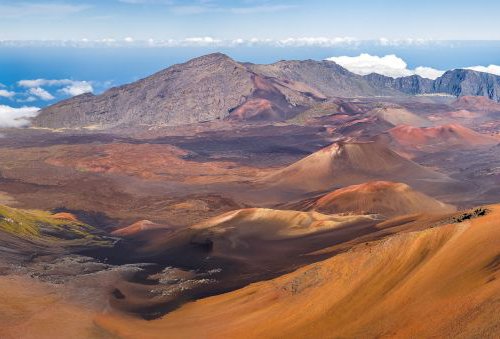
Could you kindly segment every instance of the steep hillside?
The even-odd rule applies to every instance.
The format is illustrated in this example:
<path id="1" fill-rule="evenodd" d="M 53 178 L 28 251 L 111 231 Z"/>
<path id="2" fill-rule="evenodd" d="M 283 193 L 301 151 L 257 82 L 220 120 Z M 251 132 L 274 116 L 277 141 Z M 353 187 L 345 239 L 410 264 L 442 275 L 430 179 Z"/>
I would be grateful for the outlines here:
<path id="1" fill-rule="evenodd" d="M 417 94 L 432 93 L 433 80 L 429 79 L 423 78 L 417 75 L 407 76 L 408 77 L 394 78 L 375 73 L 372 73 L 365 76 L 364 77 L 369 83 L 378 88 L 384 88 L 396 90 L 409 94 L 413 95 Z"/>
<path id="2" fill-rule="evenodd" d="M 88 94 L 80 96 L 58 103 L 43 110 L 33 122 L 37 126 L 56 128 L 65 127 L 79 127 L 96 125 L 101 126 L 111 126 L 130 123 L 137 124 L 166 124 L 177 125 L 218 119 L 222 119 L 227 116 L 229 110 L 241 104 L 254 90 L 254 85 L 247 69 L 223 54 L 212 54 L 194 59 L 183 64 L 175 65 L 139 81 L 123 86 L 110 89 L 101 95 L 95 96 Z"/>
<path id="3" fill-rule="evenodd" d="M 434 81 L 433 86 L 433 92 L 438 93 L 446 93 L 458 96 L 482 96 L 497 102 L 500 102 L 500 77 L 492 74 L 479 72 L 470 70 L 458 69 L 448 71 Z"/>

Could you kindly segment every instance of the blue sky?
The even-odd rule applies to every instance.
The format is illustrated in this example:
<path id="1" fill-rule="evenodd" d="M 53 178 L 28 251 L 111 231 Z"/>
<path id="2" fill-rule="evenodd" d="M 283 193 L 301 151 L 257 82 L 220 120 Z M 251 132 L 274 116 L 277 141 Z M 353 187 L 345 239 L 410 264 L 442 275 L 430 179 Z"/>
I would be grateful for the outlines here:
<path id="1" fill-rule="evenodd" d="M 498 18 L 500 11 L 500 0 L 476 0 L 472 2 L 463 0 L 421 0 L 417 1 L 385 0 L 324 1 L 318 0 L 238 0 L 234 1 L 218 0 L 78 0 L 0 0 L 0 40 L 35 40 L 124 39 L 128 37 L 138 40 L 153 39 L 179 39 L 208 36 L 220 39 L 266 39 L 285 39 L 291 37 L 352 37 L 360 39 L 377 39 L 383 37 L 391 39 L 421 38 L 428 39 L 479 40 L 500 40 L 500 26 Z"/>

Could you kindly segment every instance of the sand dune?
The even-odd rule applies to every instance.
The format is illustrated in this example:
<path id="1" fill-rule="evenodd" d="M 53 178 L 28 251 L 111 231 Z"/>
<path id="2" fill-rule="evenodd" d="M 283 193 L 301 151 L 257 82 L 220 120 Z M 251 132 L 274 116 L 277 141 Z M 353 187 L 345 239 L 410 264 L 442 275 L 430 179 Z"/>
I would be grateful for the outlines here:
<path id="1" fill-rule="evenodd" d="M 375 181 L 362 184 L 349 186 L 324 195 L 319 198 L 301 202 L 296 204 L 295 207 L 308 210 L 312 210 L 328 214 L 336 213 L 373 214 L 379 214 L 388 217 L 407 214 L 418 213 L 438 213 L 451 212 L 456 209 L 452 206 L 441 202 L 431 197 L 416 191 L 406 184 L 383 181 Z"/>
<path id="2" fill-rule="evenodd" d="M 283 169 L 279 170 L 264 179 L 271 186 L 279 186 L 284 189 L 308 191 L 324 191 L 336 186 L 345 186 L 375 180 L 395 180 L 404 182 L 416 187 L 421 186 L 427 181 L 446 181 L 450 179 L 441 174 L 402 157 L 380 143 L 372 142 L 364 143 L 336 143 L 317 152 Z"/>
<path id="3" fill-rule="evenodd" d="M 500 317 L 498 311 L 500 306 L 499 253 L 500 249 L 498 220 L 500 216 L 500 205 L 487 207 L 490 211 L 485 215 L 462 213 L 433 227 L 422 231 L 398 234 L 384 240 L 360 244 L 347 252 L 272 280 L 253 284 L 239 290 L 187 304 L 160 319 L 148 322 L 111 316 L 103 316 L 96 320 L 100 326 L 121 336 L 148 338 L 163 337 L 203 338 L 340 337 L 470 337 L 495 338 L 500 334 Z"/>
<path id="4" fill-rule="evenodd" d="M 373 220 L 372 216 L 362 216 L 354 215 L 350 216 L 328 215 L 316 212 L 304 212 L 288 210 L 277 210 L 262 208 L 249 208 L 226 213 L 224 214 L 192 227 L 192 229 L 203 230 L 208 230 L 219 235 L 226 234 L 231 234 L 231 237 L 235 239 L 239 237 L 257 237 L 264 240 L 275 240 L 301 236 L 341 227 L 347 227 L 363 221 Z"/>

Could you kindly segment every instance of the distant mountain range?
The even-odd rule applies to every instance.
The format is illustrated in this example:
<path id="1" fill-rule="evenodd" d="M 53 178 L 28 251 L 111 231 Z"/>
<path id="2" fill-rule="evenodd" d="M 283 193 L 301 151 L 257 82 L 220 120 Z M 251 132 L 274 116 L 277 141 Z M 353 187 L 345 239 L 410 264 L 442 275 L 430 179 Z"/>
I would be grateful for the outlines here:
<path id="1" fill-rule="evenodd" d="M 453 95 L 458 97 L 463 96 L 483 96 L 495 101 L 500 102 L 500 77 L 492 74 L 462 69 L 454 69 L 446 72 L 440 77 L 435 80 L 427 79 L 417 75 L 398 78 L 393 78 L 374 73 L 365 76 L 365 79 L 373 86 L 379 88 L 393 89 L 404 93 L 413 95 L 422 94 L 430 94 L 441 93 Z"/>
<path id="2" fill-rule="evenodd" d="M 178 125 L 218 120 L 276 121 L 289 119 L 319 103 L 335 98 L 390 96 L 443 93 L 458 96 L 470 95 L 481 96 L 500 102 L 500 76 L 462 69 L 449 71 L 435 80 L 426 79 L 416 75 L 396 79 L 377 74 L 362 76 L 353 73 L 331 61 L 280 61 L 274 64 L 264 65 L 237 62 L 220 52 L 196 58 L 182 64 L 178 64 L 136 82 L 111 89 L 100 95 L 86 94 L 65 100 L 43 109 L 33 121 L 33 126 L 52 128 L 106 127 L 149 125 Z"/>

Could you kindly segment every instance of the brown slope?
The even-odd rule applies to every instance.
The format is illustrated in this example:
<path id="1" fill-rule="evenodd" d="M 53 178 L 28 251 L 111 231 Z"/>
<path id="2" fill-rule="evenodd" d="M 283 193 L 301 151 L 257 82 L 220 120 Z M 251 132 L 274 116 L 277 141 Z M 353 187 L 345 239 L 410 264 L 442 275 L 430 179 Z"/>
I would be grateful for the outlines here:
<path id="1" fill-rule="evenodd" d="M 492 338 L 500 336 L 500 319 L 498 312 L 500 306 L 499 253 L 500 249 L 498 219 L 500 215 L 500 206 L 490 206 L 490 213 L 476 218 L 415 232 L 398 234 L 384 240 L 359 245 L 347 252 L 272 280 L 253 284 L 239 290 L 190 303 L 158 320 L 148 322 L 105 315 L 97 320 L 98 324 L 118 334 L 132 337 L 153 338 L 161 336 L 178 336 L 186 338 L 260 338 L 283 337 L 291 338 L 318 337 L 475 337 Z"/>
<path id="2" fill-rule="evenodd" d="M 449 181 L 448 177 L 402 157 L 380 143 L 376 142 L 354 143 L 347 143 L 339 142 L 323 149 L 297 162 L 266 177 L 263 181 L 271 186 L 284 189 L 304 191 L 308 192 L 315 191 L 324 191 L 336 186 L 344 186 L 361 183 L 373 180 L 387 180 L 404 182 L 416 187 L 422 186 L 432 182 L 444 182 Z"/>
<path id="3" fill-rule="evenodd" d="M 389 134 L 396 143 L 406 148 L 419 149 L 444 149 L 455 146 L 462 147 L 472 147 L 486 145 L 493 145 L 499 143 L 500 139 L 478 133 L 457 123 L 433 127 L 421 128 L 405 125 L 398 126 L 388 131 Z"/>
<path id="4" fill-rule="evenodd" d="M 456 109 L 463 110 L 485 112 L 500 112 L 500 103 L 483 96 L 462 96 L 452 103 L 451 106 Z"/>
<path id="5" fill-rule="evenodd" d="M 405 184 L 385 181 L 375 181 L 356 185 L 354 185 L 339 189 L 320 197 L 320 198 L 302 202 L 294 205 L 295 207 L 307 210 L 312 210 L 327 214 L 340 213 L 367 214 L 379 214 L 387 217 L 391 217 L 399 215 L 419 213 L 443 213 L 455 211 L 453 206 L 443 203 L 425 194 L 415 191 L 409 186 Z"/>
<path id="6" fill-rule="evenodd" d="M 381 119 L 394 126 L 401 125 L 401 124 L 415 126 L 427 126 L 432 125 L 430 121 L 426 119 L 421 117 L 414 113 L 399 105 L 383 103 L 378 107 L 371 111 L 371 113 Z"/>
<path id="7" fill-rule="evenodd" d="M 328 97 L 351 97 L 381 95 L 402 95 L 399 92 L 373 86 L 365 79 L 361 76 L 352 73 L 333 62 L 329 61 L 321 61 L 307 60 L 301 61 L 294 60 L 290 61 L 281 61 L 268 65 L 247 64 L 248 68 L 254 72 L 272 78 L 285 79 L 296 82 L 306 84 Z"/>

